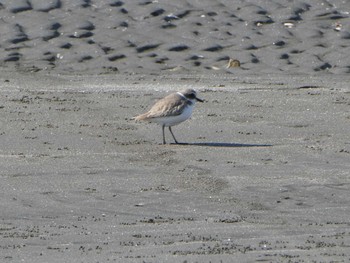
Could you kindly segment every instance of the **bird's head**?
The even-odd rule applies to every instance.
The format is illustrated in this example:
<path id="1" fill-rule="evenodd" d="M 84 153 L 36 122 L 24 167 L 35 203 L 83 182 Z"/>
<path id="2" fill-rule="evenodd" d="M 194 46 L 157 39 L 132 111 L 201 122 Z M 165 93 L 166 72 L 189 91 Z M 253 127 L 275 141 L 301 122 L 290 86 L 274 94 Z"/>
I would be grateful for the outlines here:
<path id="1" fill-rule="evenodd" d="M 205 101 L 197 97 L 197 94 L 195 90 L 193 89 L 187 89 L 180 92 L 180 93 L 187 99 L 193 102 L 197 101 L 202 102 L 203 102 Z"/>

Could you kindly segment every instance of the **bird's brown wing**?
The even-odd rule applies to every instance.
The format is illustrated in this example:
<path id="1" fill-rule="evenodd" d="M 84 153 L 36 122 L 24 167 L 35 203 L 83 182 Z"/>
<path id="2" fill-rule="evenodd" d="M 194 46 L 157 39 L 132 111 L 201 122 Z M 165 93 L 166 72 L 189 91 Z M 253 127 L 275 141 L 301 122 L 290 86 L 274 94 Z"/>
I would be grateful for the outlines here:
<path id="1" fill-rule="evenodd" d="M 136 117 L 135 119 L 138 120 L 144 120 L 168 116 L 175 116 L 180 115 L 183 109 L 187 106 L 188 102 L 189 101 L 183 100 L 178 100 L 178 94 L 171 94 L 166 97 L 162 99 L 155 103 L 149 111 L 143 114 Z"/>

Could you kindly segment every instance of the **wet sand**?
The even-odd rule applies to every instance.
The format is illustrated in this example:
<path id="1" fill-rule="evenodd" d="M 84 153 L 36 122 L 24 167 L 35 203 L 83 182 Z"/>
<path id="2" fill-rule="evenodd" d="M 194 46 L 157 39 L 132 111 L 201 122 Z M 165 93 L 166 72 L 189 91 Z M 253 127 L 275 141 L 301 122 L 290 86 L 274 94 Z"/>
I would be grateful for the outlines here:
<path id="1" fill-rule="evenodd" d="M 348 261 L 350 240 L 349 171 L 350 142 L 348 137 L 350 114 L 350 94 L 346 79 L 302 76 L 262 76 L 232 78 L 223 76 L 170 76 L 159 78 L 108 76 L 101 77 L 91 76 L 27 75 L 12 73 L 1 78 L 2 87 L 0 105 L 1 117 L 1 200 L 0 255 L 3 262 L 192 262 L 251 262 L 258 261 L 281 262 L 321 262 Z M 196 105 L 192 119 L 172 128 L 182 145 L 161 145 L 161 128 L 154 124 L 136 123 L 130 118 L 144 111 L 157 99 L 180 87 L 195 87 L 206 103 Z"/>

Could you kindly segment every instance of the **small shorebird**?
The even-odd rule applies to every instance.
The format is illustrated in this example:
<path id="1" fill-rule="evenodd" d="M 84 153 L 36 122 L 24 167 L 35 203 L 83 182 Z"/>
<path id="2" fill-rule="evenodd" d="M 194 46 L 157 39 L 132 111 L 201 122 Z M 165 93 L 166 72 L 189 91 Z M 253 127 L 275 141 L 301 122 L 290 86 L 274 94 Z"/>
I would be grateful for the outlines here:
<path id="1" fill-rule="evenodd" d="M 194 106 L 196 101 L 203 102 L 202 99 L 197 98 L 195 90 L 191 89 L 187 89 L 180 92 L 173 93 L 161 99 L 153 105 L 149 111 L 134 118 L 136 120 L 141 120 L 158 123 L 158 124 L 162 125 L 163 140 L 163 144 L 166 144 L 164 130 L 165 127 L 169 127 L 169 130 L 176 144 L 178 143 L 171 129 L 171 127 L 180 123 L 190 118 Z"/>

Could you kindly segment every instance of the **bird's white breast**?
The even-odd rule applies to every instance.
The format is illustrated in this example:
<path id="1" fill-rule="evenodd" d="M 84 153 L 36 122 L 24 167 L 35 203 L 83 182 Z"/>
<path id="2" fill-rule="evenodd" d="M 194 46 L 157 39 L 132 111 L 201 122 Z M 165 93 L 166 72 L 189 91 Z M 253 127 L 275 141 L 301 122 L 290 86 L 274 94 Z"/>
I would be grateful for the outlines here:
<path id="1" fill-rule="evenodd" d="M 194 104 L 186 106 L 183 111 L 180 115 L 172 116 L 157 118 L 156 117 L 153 121 L 159 124 L 164 125 L 167 127 L 176 125 L 186 120 L 191 117 Z"/>

